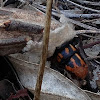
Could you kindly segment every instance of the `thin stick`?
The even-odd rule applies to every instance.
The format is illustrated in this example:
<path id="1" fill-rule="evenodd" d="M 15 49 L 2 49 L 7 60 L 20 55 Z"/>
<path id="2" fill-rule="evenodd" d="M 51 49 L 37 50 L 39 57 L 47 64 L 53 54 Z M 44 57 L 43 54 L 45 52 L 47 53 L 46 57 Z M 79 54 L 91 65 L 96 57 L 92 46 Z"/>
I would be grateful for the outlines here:
<path id="1" fill-rule="evenodd" d="M 82 9 L 83 9 L 93 12 L 100 13 L 100 10 L 97 10 L 83 6 L 76 3 L 69 0 L 66 0 L 64 4 L 67 5 L 68 5 L 67 2 L 73 5 Z M 60 0 L 59 3 L 62 3 Z"/>
<path id="2" fill-rule="evenodd" d="M 100 56 L 92 56 L 94 57 L 88 57 L 84 59 L 86 60 L 91 60 L 100 58 Z"/>
<path id="3" fill-rule="evenodd" d="M 29 32 L 36 34 L 41 34 L 42 33 L 44 28 L 43 27 L 38 25 L 32 24 L 26 22 L 15 20 L 9 20 L 5 22 L 4 21 L 5 28 L 8 32 L 8 30 L 11 31 L 15 31 L 26 32 L 30 33 Z"/>
<path id="4" fill-rule="evenodd" d="M 77 34 L 90 33 L 96 33 L 100 34 L 100 31 L 98 30 L 80 30 L 76 31 Z"/>
<path id="5" fill-rule="evenodd" d="M 1 0 L 1 7 L 3 7 L 3 0 Z"/>
<path id="6" fill-rule="evenodd" d="M 60 14 L 63 14 L 67 17 L 70 18 L 88 18 L 86 19 L 93 18 L 100 18 L 100 14 L 94 14 L 96 13 L 90 14 L 79 14 L 67 13 L 63 12 L 65 11 L 60 11 L 60 13 L 59 15 L 59 12 L 55 11 L 57 10 L 52 9 L 52 15 L 57 17 L 61 17 L 60 16 Z M 33 3 L 33 6 L 40 10 L 44 12 L 46 11 L 46 9 L 45 11 L 46 7 L 38 4 Z M 31 6 L 32 6 L 32 5 L 31 4 Z M 66 9 L 66 11 L 67 11 L 67 10 Z"/>
<path id="7" fill-rule="evenodd" d="M 68 18 L 68 21 L 74 24 L 86 29 L 91 30 L 96 30 L 100 31 L 100 30 L 95 27 L 82 23 L 79 21 L 78 21 Z M 66 15 L 65 14 L 65 16 L 66 16 Z"/>
<path id="8" fill-rule="evenodd" d="M 74 20 L 70 18 L 68 18 L 68 21 L 83 28 L 90 30 L 96 30 L 100 31 L 100 30 L 95 27 L 82 23 L 78 21 Z M 35 7 L 40 10 L 44 12 L 45 12 L 45 8 L 41 8 L 43 7 L 41 6 L 38 7 L 38 6 L 34 4 Z M 52 15 L 57 17 L 60 18 L 60 15 L 59 17 L 60 13 L 59 15 L 55 12 L 52 12 Z M 67 18 L 69 16 L 67 16 L 64 14 Z M 86 17 L 86 16 L 85 15 L 85 17 Z"/>
<path id="9" fill-rule="evenodd" d="M 100 6 L 100 2 L 92 2 L 94 1 L 90 2 L 92 1 L 79 0 L 73 0 L 71 1 L 76 2 L 82 4 L 91 5 L 96 6 Z"/>
<path id="10" fill-rule="evenodd" d="M 71 18 L 88 18 L 86 19 L 93 18 L 100 18 L 100 14 L 79 14 L 65 13 L 64 11 L 60 11 L 60 13 L 65 15 L 66 17 Z M 38 4 L 33 4 L 34 6 L 35 7 L 40 10 L 44 12 L 46 11 L 46 9 L 45 11 L 46 7 Z M 53 9 L 52 11 L 52 15 L 58 17 L 60 17 L 60 15 L 57 11 Z"/>
<path id="11" fill-rule="evenodd" d="M 100 44 L 100 41 L 95 41 L 97 42 L 92 42 L 94 43 L 87 44 L 82 47 L 85 49 L 90 48 L 95 45 L 98 44 Z"/>
<path id="12" fill-rule="evenodd" d="M 42 57 L 41 55 L 40 67 L 38 75 L 37 80 L 35 91 L 35 95 L 34 100 L 39 100 L 40 96 L 40 94 L 42 82 L 44 72 L 45 64 L 47 56 L 48 45 L 49 39 L 50 28 L 51 18 L 51 12 L 52 4 L 53 0 L 47 0 L 47 5 L 46 18 L 45 26 L 43 40 Z"/>

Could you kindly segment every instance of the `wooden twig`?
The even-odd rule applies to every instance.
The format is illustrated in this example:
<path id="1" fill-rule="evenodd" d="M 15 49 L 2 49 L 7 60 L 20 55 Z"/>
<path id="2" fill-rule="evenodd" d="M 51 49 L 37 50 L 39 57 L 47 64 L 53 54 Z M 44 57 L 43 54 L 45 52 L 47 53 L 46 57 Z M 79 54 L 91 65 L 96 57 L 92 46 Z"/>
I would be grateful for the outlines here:
<path id="1" fill-rule="evenodd" d="M 89 35 L 82 33 L 84 34 L 79 34 L 86 37 L 91 38 L 97 39 L 98 38 L 90 35 Z"/>
<path id="2" fill-rule="evenodd" d="M 66 13 L 62 11 L 60 11 L 60 14 L 64 14 L 66 17 L 71 18 L 88 18 L 86 19 L 92 18 L 90 19 L 95 18 L 100 18 L 100 14 L 76 14 Z M 35 8 L 36 7 L 38 9 L 44 11 L 42 12 L 46 12 L 45 8 L 46 9 L 47 8 L 41 5 L 35 4 L 36 3 L 33 4 Z M 52 10 L 52 15 L 58 17 L 60 17 L 59 13 L 55 10 Z"/>
<path id="3" fill-rule="evenodd" d="M 26 36 L 18 36 L 20 37 L 12 38 L 4 39 L 0 39 L 0 46 L 8 45 L 17 44 L 26 43 L 28 38 L 30 37 Z"/>
<path id="4" fill-rule="evenodd" d="M 93 57 L 88 57 L 84 59 L 86 60 L 91 60 L 100 58 L 100 56 L 95 56 Z"/>
<path id="5" fill-rule="evenodd" d="M 86 23 L 94 23 L 99 20 L 100 20 L 100 18 L 95 18 L 97 19 L 85 19 L 81 20 L 81 22 Z"/>
<path id="6" fill-rule="evenodd" d="M 91 5 L 96 6 L 100 6 L 100 2 L 94 2 L 83 0 L 71 0 L 77 2 L 81 4 Z"/>
<path id="7" fill-rule="evenodd" d="M 65 13 L 62 11 L 61 13 L 65 15 L 66 17 L 71 18 L 85 18 L 89 19 L 92 18 L 90 19 L 96 18 L 100 18 L 100 14 L 75 14 Z"/>
<path id="8" fill-rule="evenodd" d="M 100 6 L 100 2 L 95 2 L 87 1 L 83 1 L 84 4 L 88 5 L 99 6 Z"/>
<path id="9" fill-rule="evenodd" d="M 100 65 L 100 62 L 95 59 L 94 60 L 95 62 Z"/>
<path id="10" fill-rule="evenodd" d="M 100 30 L 95 27 L 93 27 L 89 25 L 87 25 L 78 21 L 76 21 L 72 19 L 68 19 L 68 21 L 74 24 L 86 29 L 91 30 L 96 30 L 100 31 Z"/>
<path id="11" fill-rule="evenodd" d="M 52 4 L 53 0 L 47 0 L 47 6 L 46 17 L 45 26 L 43 40 L 42 57 L 41 55 L 40 67 L 38 75 L 37 80 L 35 91 L 35 93 L 34 100 L 39 100 L 40 96 L 40 94 L 42 82 L 44 72 L 45 64 L 47 56 L 48 45 L 49 39 L 50 28 L 51 18 L 51 12 Z"/>
<path id="12" fill-rule="evenodd" d="M 16 20 L 9 20 L 4 23 L 6 30 L 13 31 L 27 32 L 32 32 L 30 33 L 38 34 L 42 33 L 44 28 L 41 26 L 37 25 L 24 22 Z"/>
<path id="13" fill-rule="evenodd" d="M 100 30 L 80 30 L 76 31 L 77 34 L 88 33 L 100 33 Z"/>
<path id="14" fill-rule="evenodd" d="M 100 18 L 100 14 L 76 14 L 66 13 L 62 11 L 60 11 L 60 14 L 64 14 L 66 17 L 71 18 L 85 18 L 89 19 L 92 18 L 90 19 L 96 18 Z M 35 4 L 35 7 L 43 11 L 43 12 L 47 11 L 45 10 L 46 8 L 41 5 L 39 5 L 39 6 Z M 57 16 L 55 17 L 60 17 L 59 13 L 57 11 L 53 10 L 52 11 L 52 15 Z"/>
<path id="15" fill-rule="evenodd" d="M 1 2 L 1 7 L 3 7 L 3 0 L 1 0 L 1 1 L 0 4 Z"/>
<path id="16" fill-rule="evenodd" d="M 33 6 L 45 13 L 46 11 L 46 7 L 43 6 L 35 3 L 34 3 L 31 5 L 29 6 Z M 56 10 L 52 9 L 52 15 L 58 17 L 60 17 L 60 15 Z"/>
<path id="17" fill-rule="evenodd" d="M 74 19 L 69 19 L 68 21 L 83 28 L 90 30 L 100 30 L 96 28 L 89 25 L 87 25 L 78 21 L 72 20 Z M 44 12 L 45 12 L 45 8 L 43 8 L 36 6 L 36 8 Z M 60 15 L 55 12 L 53 13 L 52 14 L 52 15 L 57 17 L 60 18 Z M 69 17 L 67 15 L 64 16 Z"/>
<path id="18" fill-rule="evenodd" d="M 100 10 L 96 10 L 91 8 L 85 7 L 76 3 L 73 2 L 69 0 L 67 0 L 65 1 L 73 5 L 82 9 L 84 9 L 90 11 L 94 13 L 95 12 L 96 13 L 100 13 Z M 65 3 L 63 4 L 67 5 L 69 4 Z M 59 1 L 59 3 L 63 3 L 61 2 Z"/>
<path id="19" fill-rule="evenodd" d="M 83 47 L 84 49 L 89 48 L 97 44 L 100 44 L 100 41 L 98 41 L 88 44 L 84 45 Z"/>

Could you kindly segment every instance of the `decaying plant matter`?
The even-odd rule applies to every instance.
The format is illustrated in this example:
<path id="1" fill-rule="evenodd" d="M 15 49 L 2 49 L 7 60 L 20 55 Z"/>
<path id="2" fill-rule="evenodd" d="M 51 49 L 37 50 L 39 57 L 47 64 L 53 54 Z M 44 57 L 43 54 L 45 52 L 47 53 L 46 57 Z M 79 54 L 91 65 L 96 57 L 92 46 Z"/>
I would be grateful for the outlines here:
<path id="1" fill-rule="evenodd" d="M 83 42 L 83 47 L 78 47 L 81 48 L 82 48 L 83 52 L 84 50 L 87 56 L 83 56 L 84 59 L 87 60 L 91 60 L 87 62 L 91 62 L 89 64 L 90 68 L 89 68 L 91 73 L 93 74 L 89 76 L 89 77 L 91 76 L 92 78 L 93 79 L 89 79 L 92 80 L 87 84 L 91 84 L 90 85 L 92 89 L 89 90 L 97 92 L 95 91 L 99 90 L 97 89 L 96 80 L 94 80 L 93 77 L 97 74 L 94 74 L 94 72 L 97 68 L 94 67 L 91 63 L 95 62 L 96 63 L 100 61 L 100 57 L 99 59 L 100 53 L 100 37 L 99 32 L 100 34 L 100 27 L 99 29 L 100 23 L 100 16 L 99 18 L 100 12 L 100 8 L 99 4 L 100 2 L 98 1 L 93 1 L 77 0 L 55 0 L 57 1 L 56 3 L 56 7 L 58 7 L 59 11 L 55 9 L 56 10 L 52 10 L 52 16 L 57 19 L 61 17 L 59 16 L 62 16 L 62 14 L 67 17 L 69 22 L 73 23 L 75 25 L 75 29 L 77 33 L 78 36 L 82 36 L 82 38 L 81 42 Z M 43 12 L 45 12 L 45 6 L 34 3 L 33 4 L 35 7 Z M 98 81 L 100 76 L 97 75 L 98 78 L 96 78 Z M 96 70 L 96 73 L 100 73 L 99 69 L 97 72 Z M 93 80 L 94 82 L 95 87 L 93 87 Z M 98 63 L 97 66 L 100 66 L 100 63 Z M 79 52 L 82 53 L 82 51 Z M 64 21 L 66 20 L 65 18 Z"/>
<path id="2" fill-rule="evenodd" d="M 87 77 L 83 80 L 77 79 L 73 74 L 69 72 L 64 70 L 63 74 L 69 78 L 79 86 L 83 89 L 86 89 L 93 92 L 97 92 L 100 91 L 100 1 L 98 0 L 53 0 L 52 13 L 52 19 L 51 23 L 50 34 L 48 52 L 48 59 L 50 60 L 49 56 L 51 59 L 56 48 L 60 48 L 63 43 L 66 42 L 70 43 L 76 48 L 77 48 L 78 53 L 88 66 L 88 73 Z M 1 0 L 1 7 L 5 6 L 5 8 L 1 8 L 0 11 L 0 36 L 1 34 L 0 43 L 0 47 L 1 51 L 0 55 L 6 55 L 22 51 L 26 56 L 28 51 L 33 54 L 38 52 L 39 56 L 41 55 L 42 41 L 44 29 L 44 24 L 46 8 L 46 1 L 48 0 L 12 0 L 13 2 L 9 0 Z M 9 45 L 10 50 L 6 52 L 6 45 L 8 46 Z M 15 48 L 14 50 L 10 49 L 14 47 Z M 15 7 L 13 8 L 8 8 L 10 7 Z M 14 9 L 16 8 L 21 8 L 19 9 Z M 54 62 L 55 64 L 55 58 L 54 60 L 53 58 Z M 73 40 L 70 42 L 68 41 Z"/>

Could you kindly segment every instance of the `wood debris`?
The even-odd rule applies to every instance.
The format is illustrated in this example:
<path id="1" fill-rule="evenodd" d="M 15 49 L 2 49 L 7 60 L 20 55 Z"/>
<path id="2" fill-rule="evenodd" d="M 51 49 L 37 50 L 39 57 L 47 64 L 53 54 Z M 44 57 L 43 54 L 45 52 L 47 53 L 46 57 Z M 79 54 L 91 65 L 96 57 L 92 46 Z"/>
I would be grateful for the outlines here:
<path id="1" fill-rule="evenodd" d="M 92 47 L 97 45 L 98 47 L 99 48 L 100 48 L 99 41 L 100 41 L 100 37 L 99 33 L 100 29 L 99 26 L 100 26 L 99 22 L 100 6 L 98 5 L 99 3 L 99 1 L 96 1 L 92 2 L 94 1 L 73 0 L 57 0 L 57 4 L 56 6 L 58 7 L 59 11 L 55 9 L 52 10 L 52 16 L 57 19 L 61 17 L 62 15 L 62 14 L 66 17 L 67 17 L 69 22 L 73 23 L 75 25 L 75 29 L 76 31 L 78 36 L 81 36 L 83 44 L 84 44 L 82 48 L 82 49 L 86 51 L 86 48 L 88 51 L 87 47 L 88 48 L 94 49 Z M 91 61 L 88 62 L 91 62 L 95 60 L 100 61 L 99 57 L 100 53 L 100 49 L 97 51 L 99 52 L 97 56 L 96 54 L 94 58 L 93 56 L 92 59 L 90 58 L 92 57 L 88 58 L 88 54 L 89 51 L 85 53 L 88 53 L 86 54 L 87 56 L 83 56 L 84 60 L 85 59 L 91 59 Z M 35 6 L 35 7 L 43 12 L 45 12 L 45 8 L 46 8 L 45 6 L 34 3 L 31 5 Z M 94 89 L 92 90 L 94 91 L 98 91 L 98 89 L 96 88 Z M 80 10 L 79 14 L 78 12 L 77 14 L 76 10 Z M 70 11 L 74 10 L 74 13 L 73 13 Z M 89 68 L 93 70 L 94 69 L 96 68 L 94 68 Z M 70 12 L 68 12 L 69 9 Z M 95 21 L 99 20 L 98 21 L 98 22 Z M 93 65 L 90 66 L 93 67 Z M 87 42 L 90 41 L 92 42 Z M 85 40 L 85 44 L 84 42 Z"/>
<path id="2" fill-rule="evenodd" d="M 60 48 L 64 42 L 72 43 L 77 49 L 79 54 L 84 60 L 88 66 L 89 71 L 87 76 L 85 79 L 86 81 L 83 80 L 81 81 L 76 78 L 75 80 L 72 75 L 68 72 L 62 73 L 74 82 L 80 87 L 85 90 L 87 90 L 98 93 L 100 94 L 100 1 L 98 0 L 53 0 L 52 13 L 52 19 L 51 23 L 49 45 L 48 54 L 48 58 L 53 55 L 54 52 L 56 48 Z M 39 63 L 39 58 L 41 54 L 42 42 L 43 35 L 44 29 L 44 24 L 46 8 L 46 0 L 1 0 L 0 17 L 0 55 L 2 56 L 14 53 L 21 52 L 25 52 L 27 53 L 21 54 L 19 54 L 19 58 L 25 58 L 25 60 L 30 61 L 32 62 L 31 58 L 31 57 L 25 57 L 29 54 L 30 56 L 31 54 L 35 55 L 35 53 L 38 53 L 38 57 L 36 57 L 37 61 L 36 63 Z M 35 62 L 35 60 L 32 56 L 32 58 Z M 73 41 L 69 42 L 67 42 L 71 40 Z M 26 52 L 26 51 L 30 51 L 31 52 Z M 85 85 L 83 85 L 84 83 L 85 81 Z"/>

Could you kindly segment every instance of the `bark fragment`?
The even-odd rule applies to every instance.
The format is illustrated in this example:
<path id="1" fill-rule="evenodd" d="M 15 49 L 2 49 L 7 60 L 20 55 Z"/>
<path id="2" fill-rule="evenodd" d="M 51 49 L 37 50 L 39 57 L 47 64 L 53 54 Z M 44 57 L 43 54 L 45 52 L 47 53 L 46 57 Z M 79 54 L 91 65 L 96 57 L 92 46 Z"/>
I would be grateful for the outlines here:
<path id="1" fill-rule="evenodd" d="M 44 28 L 41 26 L 37 25 L 24 22 L 15 20 L 8 20 L 8 21 L 4 23 L 5 27 L 7 31 L 16 31 L 25 32 L 29 32 L 30 34 L 30 32 L 34 34 L 38 34 L 42 33 Z"/>

